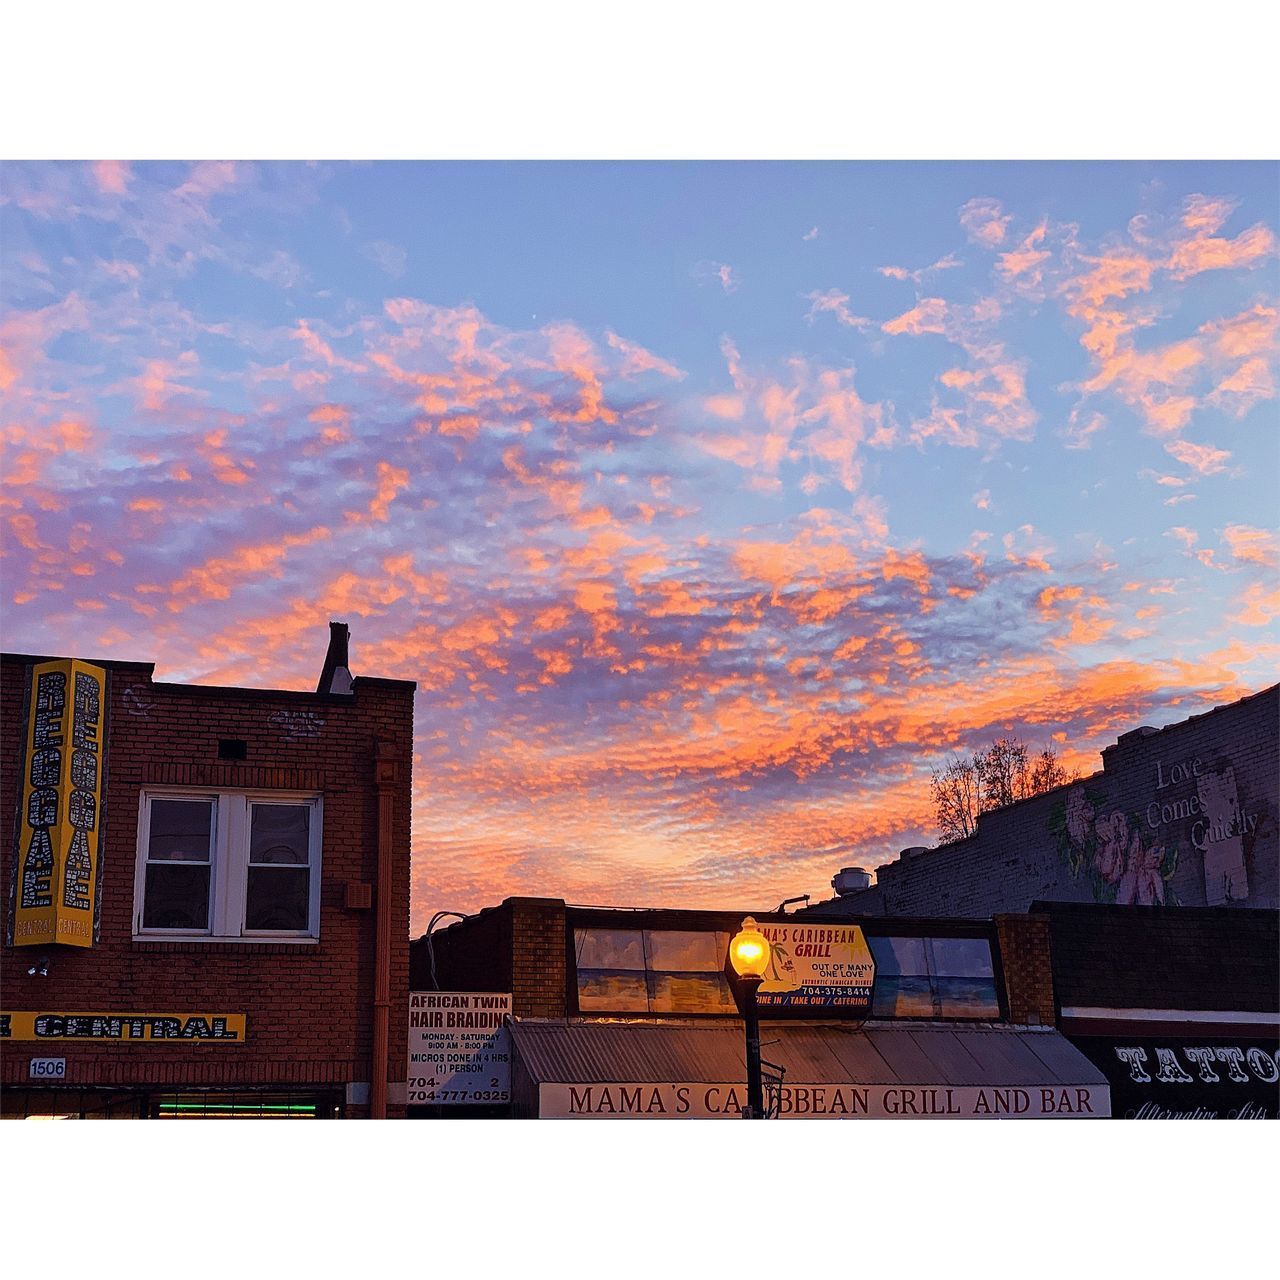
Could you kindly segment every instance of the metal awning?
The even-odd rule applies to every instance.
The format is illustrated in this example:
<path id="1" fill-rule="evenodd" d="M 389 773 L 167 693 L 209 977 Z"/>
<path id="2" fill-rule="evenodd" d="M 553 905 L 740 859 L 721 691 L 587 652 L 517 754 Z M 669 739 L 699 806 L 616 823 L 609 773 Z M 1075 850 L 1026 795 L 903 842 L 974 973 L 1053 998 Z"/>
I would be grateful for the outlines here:
<path id="1" fill-rule="evenodd" d="M 1104 1074 L 1054 1029 L 997 1025 L 871 1023 L 857 1025 L 765 1024 L 761 1030 L 762 1056 L 785 1069 L 780 1105 L 782 1115 L 851 1116 L 1093 1116 L 1110 1114 L 1109 1091 Z M 708 1024 L 542 1021 L 515 1021 L 510 1029 L 518 1062 L 537 1093 L 537 1112 L 543 1116 L 682 1116 L 688 1118 L 738 1114 L 745 1086 L 744 1037 L 738 1021 Z"/>

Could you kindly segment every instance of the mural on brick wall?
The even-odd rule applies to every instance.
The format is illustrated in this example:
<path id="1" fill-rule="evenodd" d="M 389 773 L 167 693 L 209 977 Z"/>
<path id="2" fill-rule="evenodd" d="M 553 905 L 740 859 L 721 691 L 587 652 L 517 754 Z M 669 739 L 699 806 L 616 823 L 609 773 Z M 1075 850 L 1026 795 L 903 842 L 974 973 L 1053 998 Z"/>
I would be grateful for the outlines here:
<path id="1" fill-rule="evenodd" d="M 1050 829 L 1073 880 L 1087 880 L 1095 901 L 1125 905 L 1182 905 L 1171 883 L 1180 865 L 1194 875 L 1194 863 L 1202 864 L 1204 901 L 1208 906 L 1248 900 L 1250 891 L 1246 854 L 1252 850 L 1262 814 L 1241 810 L 1234 766 L 1226 759 L 1211 765 L 1196 756 L 1183 760 L 1156 759 L 1149 797 L 1142 808 L 1126 809 L 1113 805 L 1106 787 L 1087 781 L 1068 788 L 1050 811 Z"/>
<path id="2" fill-rule="evenodd" d="M 1081 783 L 1070 788 L 1051 810 L 1050 826 L 1073 879 L 1087 878 L 1095 901 L 1131 905 L 1177 905 L 1177 895 L 1167 886 L 1178 866 L 1180 847 L 1151 839 L 1142 829 L 1141 816 L 1111 807 L 1108 793 Z"/>

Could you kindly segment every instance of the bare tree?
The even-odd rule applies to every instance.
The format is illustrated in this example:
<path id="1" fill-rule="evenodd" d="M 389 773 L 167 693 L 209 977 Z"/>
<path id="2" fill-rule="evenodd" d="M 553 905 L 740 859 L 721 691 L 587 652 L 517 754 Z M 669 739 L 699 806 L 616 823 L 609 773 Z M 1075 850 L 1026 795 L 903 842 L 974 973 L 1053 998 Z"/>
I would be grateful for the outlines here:
<path id="1" fill-rule="evenodd" d="M 931 776 L 931 790 L 936 824 L 943 844 L 975 834 L 979 814 L 1043 793 L 1076 779 L 1079 773 L 1068 773 L 1050 747 L 1033 757 L 1024 743 L 1016 738 L 1006 737 L 995 740 L 990 747 L 967 758 L 955 757 Z"/>
<path id="2" fill-rule="evenodd" d="M 1025 744 L 1013 738 L 999 738 L 987 750 L 974 754 L 973 761 L 979 783 L 981 812 L 1005 806 L 1025 797 L 1028 778 L 1028 754 Z"/>
<path id="3" fill-rule="evenodd" d="M 1079 776 L 1079 770 L 1068 771 L 1058 760 L 1052 749 L 1046 748 L 1032 761 L 1028 795 L 1041 794 L 1055 788 L 1077 780 Z"/>
<path id="4" fill-rule="evenodd" d="M 931 779 L 931 788 L 937 826 L 944 843 L 964 838 L 975 833 L 979 808 L 979 787 L 977 773 L 972 760 L 957 757 L 948 762 L 944 769 L 934 772 Z"/>

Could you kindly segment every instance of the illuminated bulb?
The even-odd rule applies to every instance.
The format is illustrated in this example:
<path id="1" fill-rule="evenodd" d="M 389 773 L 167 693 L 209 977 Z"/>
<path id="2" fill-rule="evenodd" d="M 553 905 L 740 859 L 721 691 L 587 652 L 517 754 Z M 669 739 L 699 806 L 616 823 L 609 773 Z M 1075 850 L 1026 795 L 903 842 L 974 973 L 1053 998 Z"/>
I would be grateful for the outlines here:
<path id="1" fill-rule="evenodd" d="M 740 930 L 730 942 L 730 961 L 735 972 L 742 977 L 748 976 L 763 977 L 768 966 L 770 950 L 769 942 L 759 930 L 753 917 L 746 917 Z"/>

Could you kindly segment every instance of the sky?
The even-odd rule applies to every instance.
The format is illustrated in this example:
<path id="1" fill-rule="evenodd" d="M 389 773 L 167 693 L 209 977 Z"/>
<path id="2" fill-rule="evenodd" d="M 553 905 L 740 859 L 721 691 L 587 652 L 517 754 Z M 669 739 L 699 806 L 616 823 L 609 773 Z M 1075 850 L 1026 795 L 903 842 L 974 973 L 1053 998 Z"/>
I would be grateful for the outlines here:
<path id="1" fill-rule="evenodd" d="M 1278 168 L 1262 163 L 99 163 L 6 163 L 0 171 L 0 606 L 6 650 L 155 662 L 157 680 L 314 688 L 332 618 L 351 625 L 353 673 L 415 680 L 413 932 L 436 910 L 471 911 L 520 893 L 594 904 L 768 909 L 794 894 L 824 898 L 841 866 L 884 864 L 906 846 L 935 842 L 928 777 L 949 758 L 1011 733 L 1088 773 L 1120 732 L 1177 721 L 1275 682 L 1277 639 Z"/>

